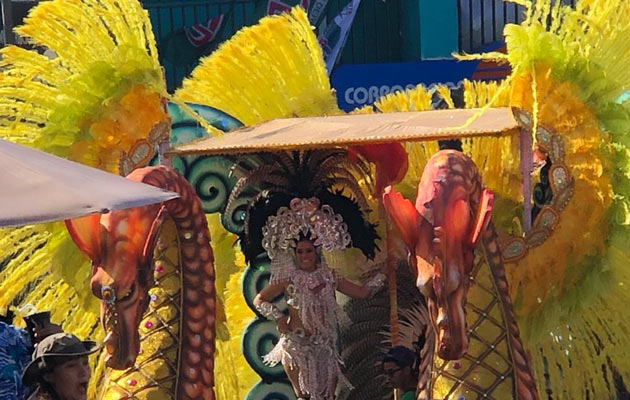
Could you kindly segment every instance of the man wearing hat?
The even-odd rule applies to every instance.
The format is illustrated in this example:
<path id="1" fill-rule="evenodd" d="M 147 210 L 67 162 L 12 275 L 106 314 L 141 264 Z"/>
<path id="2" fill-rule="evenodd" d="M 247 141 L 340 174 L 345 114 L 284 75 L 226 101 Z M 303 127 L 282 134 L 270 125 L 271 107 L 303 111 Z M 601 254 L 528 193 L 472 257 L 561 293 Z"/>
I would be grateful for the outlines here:
<path id="1" fill-rule="evenodd" d="M 62 332 L 51 335 L 43 339 L 36 347 L 32 356 L 32 360 L 25 368 L 22 379 L 24 384 L 34 391 L 28 400 L 87 400 L 87 389 L 91 373 L 88 363 L 88 355 L 98 350 L 96 343 L 92 341 L 82 341 L 74 335 Z"/>
<path id="2" fill-rule="evenodd" d="M 403 346 L 395 346 L 390 349 L 385 356 L 382 363 L 383 370 L 387 378 L 388 383 L 394 388 L 400 390 L 404 394 L 399 400 L 414 400 L 418 379 L 418 367 L 416 361 L 416 354 L 408 348 Z"/>

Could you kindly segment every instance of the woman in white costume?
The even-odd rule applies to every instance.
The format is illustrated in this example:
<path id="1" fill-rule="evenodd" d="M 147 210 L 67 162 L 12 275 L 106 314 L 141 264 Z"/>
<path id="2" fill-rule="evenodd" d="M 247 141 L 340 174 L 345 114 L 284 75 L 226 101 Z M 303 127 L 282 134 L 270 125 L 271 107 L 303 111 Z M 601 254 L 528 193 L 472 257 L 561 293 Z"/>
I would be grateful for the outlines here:
<path id="1" fill-rule="evenodd" d="M 328 204 L 320 207 L 317 198 L 305 199 L 294 198 L 288 208 L 282 207 L 275 216 L 270 216 L 263 230 L 263 245 L 272 263 L 272 275 L 269 285 L 258 294 L 253 303 L 263 316 L 275 321 L 281 337 L 274 349 L 264 358 L 271 365 L 282 363 L 298 398 L 313 400 L 333 400 L 337 383 L 350 387 L 340 369 L 337 336 L 339 309 L 335 296 L 337 290 L 348 296 L 356 298 L 367 298 L 383 286 L 384 278 L 382 274 L 374 275 L 363 287 L 348 281 L 327 266 L 322 255 L 322 251 L 343 250 L 350 244 L 350 236 L 342 217 L 334 212 Z M 284 294 L 288 305 L 288 315 L 282 312 L 270 302 L 280 294 Z"/>

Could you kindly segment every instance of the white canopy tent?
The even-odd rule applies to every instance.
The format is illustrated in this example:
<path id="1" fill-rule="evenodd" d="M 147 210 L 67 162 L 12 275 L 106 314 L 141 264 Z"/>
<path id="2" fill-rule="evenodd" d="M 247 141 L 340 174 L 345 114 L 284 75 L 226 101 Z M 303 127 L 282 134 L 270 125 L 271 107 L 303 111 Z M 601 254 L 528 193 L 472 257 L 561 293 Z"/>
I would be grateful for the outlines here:
<path id="1" fill-rule="evenodd" d="M 61 220 L 97 213 L 104 213 L 111 210 L 129 208 L 162 202 L 178 197 L 178 194 L 145 184 L 132 181 L 125 178 L 0 139 L 0 226 L 15 226 Z"/>

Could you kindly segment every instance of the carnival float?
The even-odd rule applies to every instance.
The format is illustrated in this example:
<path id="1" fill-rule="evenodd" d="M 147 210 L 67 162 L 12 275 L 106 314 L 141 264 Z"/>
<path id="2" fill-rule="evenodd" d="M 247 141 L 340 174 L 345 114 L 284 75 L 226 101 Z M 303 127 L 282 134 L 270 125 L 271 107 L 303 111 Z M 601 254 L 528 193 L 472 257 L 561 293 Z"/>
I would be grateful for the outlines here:
<path id="1" fill-rule="evenodd" d="M 302 8 L 262 19 L 257 25 L 245 28 L 203 60 L 173 95 L 167 92 L 148 14 L 136 0 L 51 0 L 37 5 L 17 32 L 35 46 L 53 51 L 53 57 L 10 45 L 0 50 L 0 137 L 180 194 L 166 203 L 85 216 L 64 222 L 0 229 L 0 312 L 29 305 L 47 311 L 68 331 L 105 344 L 92 361 L 91 399 L 295 399 L 297 393 L 312 399 L 393 399 L 379 364 L 387 347 L 399 343 L 416 350 L 421 360 L 417 399 L 612 399 L 630 378 L 630 315 L 627 311 L 630 256 L 630 107 L 617 99 L 630 87 L 630 3 L 622 0 L 578 0 L 573 8 L 554 1 L 513 0 L 527 8 L 523 23 L 505 26 L 506 53 L 465 54 L 458 57 L 509 63 L 512 72 L 504 82 L 464 82 L 459 101 L 447 87 L 438 85 L 394 93 L 348 114 L 338 109 L 317 40 Z M 318 256 L 318 275 L 304 275 L 292 250 L 306 238 Z M 302 325 L 281 337 L 274 321 L 288 309 Z M 289 380 L 281 364 L 284 356 L 296 360 L 300 373 Z M 258 293 L 281 282 L 285 285 L 268 298 Z M 335 288 L 352 296 L 335 296 Z"/>

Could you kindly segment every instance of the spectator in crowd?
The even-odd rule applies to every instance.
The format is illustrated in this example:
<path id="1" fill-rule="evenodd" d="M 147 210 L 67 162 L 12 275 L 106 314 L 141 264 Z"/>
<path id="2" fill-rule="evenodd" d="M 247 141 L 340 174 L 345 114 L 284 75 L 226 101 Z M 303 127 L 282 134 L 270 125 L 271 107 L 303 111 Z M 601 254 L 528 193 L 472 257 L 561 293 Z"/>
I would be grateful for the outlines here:
<path id="1" fill-rule="evenodd" d="M 23 382 L 33 392 L 28 400 L 87 400 L 87 390 L 91 374 L 87 356 L 98 350 L 96 343 L 92 341 L 82 341 L 72 334 L 62 332 L 51 335 L 45 338 L 37 345 L 30 362 L 24 371 Z"/>
<path id="2" fill-rule="evenodd" d="M 395 346 L 390 349 L 385 356 L 382 363 L 382 367 L 388 382 L 392 387 L 401 391 L 403 395 L 399 400 L 414 400 L 418 379 L 418 367 L 417 358 L 415 352 L 404 346 Z"/>

